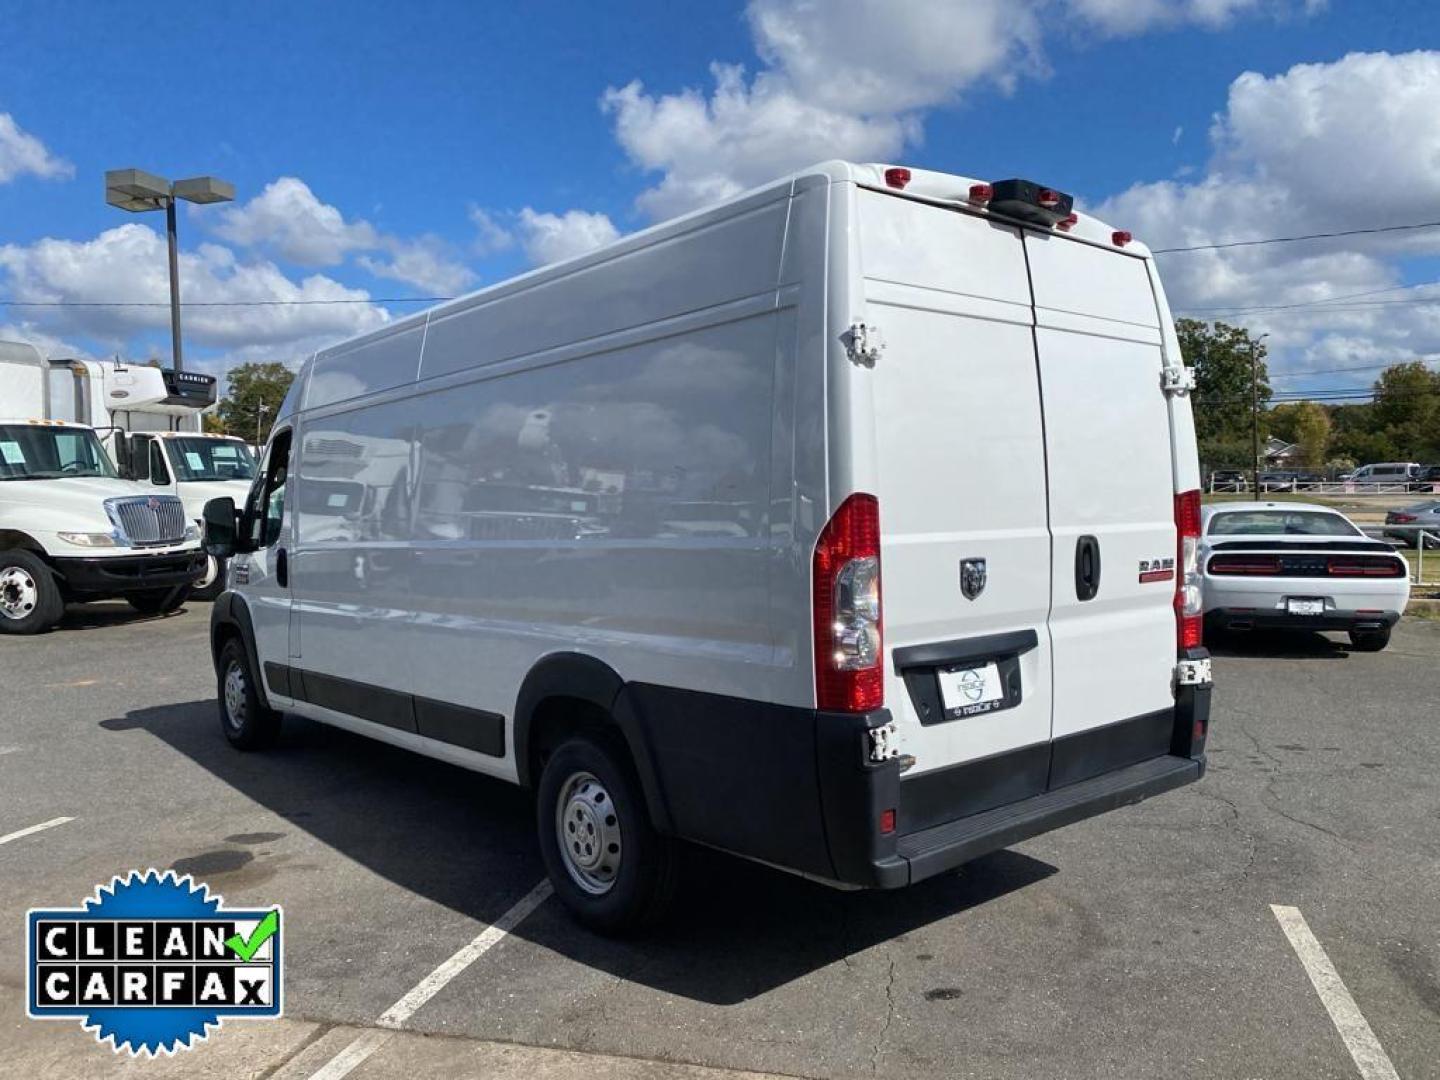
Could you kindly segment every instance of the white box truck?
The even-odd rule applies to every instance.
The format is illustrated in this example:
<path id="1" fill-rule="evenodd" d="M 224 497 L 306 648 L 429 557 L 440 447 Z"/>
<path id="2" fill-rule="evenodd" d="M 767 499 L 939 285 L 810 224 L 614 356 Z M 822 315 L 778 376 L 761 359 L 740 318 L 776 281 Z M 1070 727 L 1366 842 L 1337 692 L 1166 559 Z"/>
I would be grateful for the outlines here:
<path id="1" fill-rule="evenodd" d="M 1065 194 L 1018 180 L 992 184 L 901 167 L 829 163 L 317 353 L 305 365 L 281 411 L 248 503 L 207 506 L 208 544 L 231 562 L 231 585 L 211 613 L 221 728 L 242 749 L 271 743 L 286 710 L 535 789 L 539 843 L 558 895 L 584 922 L 607 931 L 633 927 L 660 911 L 674 883 L 676 842 L 694 841 L 841 886 L 899 888 L 1040 832 L 1191 782 L 1203 773 L 1210 691 L 1195 560 L 1200 487 L 1187 378 L 1155 265 L 1144 246 L 1072 208 Z"/>
<path id="2" fill-rule="evenodd" d="M 199 524 L 206 501 L 226 495 L 242 501 L 255 474 L 255 459 L 248 444 L 238 437 L 202 432 L 202 415 L 214 407 L 218 393 L 214 375 L 92 359 L 50 359 L 50 416 L 89 425 L 97 430 L 123 478 L 144 484 L 151 493 L 166 493 L 180 497 L 188 520 Z M 195 599 L 212 600 L 223 591 L 225 568 L 221 561 L 207 556 L 205 568 L 190 593 Z"/>
<path id="3" fill-rule="evenodd" d="M 207 564 L 199 543 L 199 526 L 186 516 L 181 499 L 121 479 L 91 426 L 50 418 L 48 363 L 29 345 L 0 341 L 0 633 L 25 634 L 48 630 L 61 619 L 65 602 L 123 598 L 141 612 L 161 613 L 179 606 Z"/>

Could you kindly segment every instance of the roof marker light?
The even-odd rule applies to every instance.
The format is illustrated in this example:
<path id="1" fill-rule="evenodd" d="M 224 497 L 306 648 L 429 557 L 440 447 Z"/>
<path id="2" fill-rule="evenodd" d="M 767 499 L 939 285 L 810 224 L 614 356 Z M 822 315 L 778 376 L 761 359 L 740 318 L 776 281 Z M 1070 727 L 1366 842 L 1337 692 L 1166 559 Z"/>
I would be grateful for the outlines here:
<path id="1" fill-rule="evenodd" d="M 969 190 L 969 202 L 980 204 L 985 204 L 989 202 L 993 199 L 994 191 L 992 185 L 985 183 L 978 183 L 971 186 Z"/>
<path id="2" fill-rule="evenodd" d="M 1056 228 L 1066 232 L 1078 223 L 1078 215 L 1072 212 L 1067 217 L 1056 223 Z"/>
<path id="3" fill-rule="evenodd" d="M 1037 205 L 1045 209 L 1055 209 L 1060 205 L 1061 199 L 1060 193 L 1051 189 L 1042 188 L 1037 195 Z"/>
<path id="4" fill-rule="evenodd" d="M 884 177 L 886 184 L 891 187 L 902 190 L 907 186 L 911 179 L 911 171 L 904 167 L 892 167 L 885 170 Z"/>
<path id="5" fill-rule="evenodd" d="M 1117 230 L 1112 233 L 1112 241 L 1115 246 L 1123 247 L 1130 243 L 1133 239 L 1132 235 L 1129 231 L 1121 230 Z"/>

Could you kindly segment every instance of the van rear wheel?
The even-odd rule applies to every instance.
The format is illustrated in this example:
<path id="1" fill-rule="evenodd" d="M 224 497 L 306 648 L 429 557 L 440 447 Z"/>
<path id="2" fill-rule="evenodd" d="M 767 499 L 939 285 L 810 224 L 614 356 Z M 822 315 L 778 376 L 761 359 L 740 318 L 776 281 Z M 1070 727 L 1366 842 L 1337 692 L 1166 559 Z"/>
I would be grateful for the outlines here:
<path id="1" fill-rule="evenodd" d="M 542 855 L 556 894 L 578 920 L 599 932 L 614 934 L 632 932 L 661 920 L 673 897 L 679 875 L 674 841 L 655 832 L 646 810 L 643 792 L 627 755 L 611 740 L 583 735 L 570 738 L 551 754 L 541 775 L 537 804 L 537 827 Z"/>
<path id="2" fill-rule="evenodd" d="M 219 717 L 223 733 L 229 742 L 238 749 L 247 750 L 263 749 L 274 744 L 279 736 L 281 717 L 279 713 L 266 707 L 260 699 L 257 685 L 242 642 L 233 636 L 222 648 L 217 663 L 217 693 Z"/>

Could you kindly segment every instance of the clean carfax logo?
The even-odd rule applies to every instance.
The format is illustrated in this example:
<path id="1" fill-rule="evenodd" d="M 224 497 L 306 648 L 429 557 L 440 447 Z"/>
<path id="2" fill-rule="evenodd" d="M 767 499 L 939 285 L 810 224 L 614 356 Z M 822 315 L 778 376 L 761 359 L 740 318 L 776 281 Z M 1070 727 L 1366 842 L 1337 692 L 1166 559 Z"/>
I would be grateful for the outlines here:
<path id="1" fill-rule="evenodd" d="M 101 887 L 78 909 L 32 909 L 27 916 L 27 1009 L 31 1018 L 80 1018 L 83 1027 L 117 1050 L 154 1055 L 188 1048 L 226 1017 L 278 1018 L 282 1004 L 282 917 L 280 907 L 256 910 L 229 909 L 189 877 L 151 869 Z"/>

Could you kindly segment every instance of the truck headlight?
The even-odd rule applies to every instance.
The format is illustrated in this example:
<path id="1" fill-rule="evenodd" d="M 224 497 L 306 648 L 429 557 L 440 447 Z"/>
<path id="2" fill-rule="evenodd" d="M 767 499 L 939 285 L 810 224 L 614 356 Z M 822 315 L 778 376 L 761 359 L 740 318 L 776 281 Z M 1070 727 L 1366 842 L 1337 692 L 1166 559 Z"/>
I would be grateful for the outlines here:
<path id="1" fill-rule="evenodd" d="M 99 548 L 121 546 L 112 533 L 64 532 L 58 532 L 57 536 L 62 540 L 76 546 Z"/>

